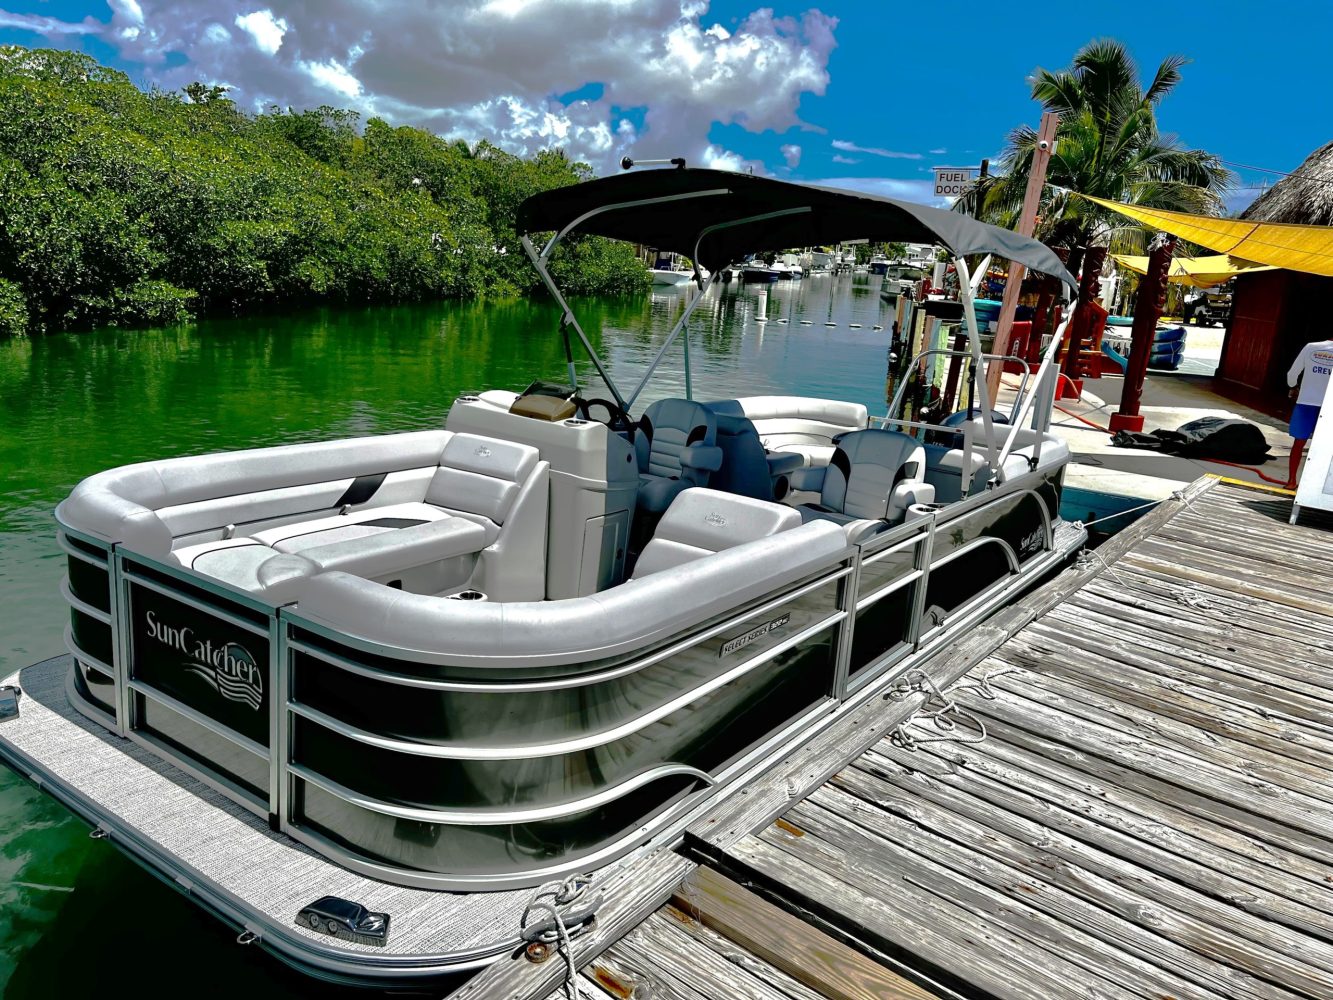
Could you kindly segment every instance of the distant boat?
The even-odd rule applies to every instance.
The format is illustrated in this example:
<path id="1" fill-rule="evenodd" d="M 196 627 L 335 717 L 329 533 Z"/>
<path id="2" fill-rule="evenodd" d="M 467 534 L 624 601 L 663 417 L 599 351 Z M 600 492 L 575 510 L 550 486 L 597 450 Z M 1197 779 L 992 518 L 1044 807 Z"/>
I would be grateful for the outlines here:
<path id="1" fill-rule="evenodd" d="M 815 250 L 807 253 L 808 262 L 805 269 L 807 274 L 831 273 L 835 266 L 835 259 L 833 253 Z"/>
<path id="2" fill-rule="evenodd" d="M 672 287 L 686 284 L 694 278 L 694 269 L 686 266 L 677 254 L 658 254 L 653 267 L 648 268 L 654 285 Z M 707 271 L 702 271 L 702 276 L 707 278 Z"/>
<path id="3" fill-rule="evenodd" d="M 798 280 L 802 278 L 804 273 L 797 255 L 792 253 L 786 253 L 779 256 L 773 264 L 774 269 L 778 271 L 778 280 Z"/>
<path id="4" fill-rule="evenodd" d="M 692 271 L 658 268 L 653 268 L 648 270 L 652 277 L 652 281 L 655 286 L 680 286 L 688 283 L 693 279 Z"/>
<path id="5" fill-rule="evenodd" d="M 869 272 L 872 274 L 885 275 L 891 263 L 887 257 L 882 254 L 874 254 L 869 261 Z"/>
<path id="6" fill-rule="evenodd" d="M 775 282 L 781 277 L 779 270 L 766 264 L 761 260 L 753 260 L 744 264 L 740 271 L 743 281 L 747 283 L 768 283 Z"/>

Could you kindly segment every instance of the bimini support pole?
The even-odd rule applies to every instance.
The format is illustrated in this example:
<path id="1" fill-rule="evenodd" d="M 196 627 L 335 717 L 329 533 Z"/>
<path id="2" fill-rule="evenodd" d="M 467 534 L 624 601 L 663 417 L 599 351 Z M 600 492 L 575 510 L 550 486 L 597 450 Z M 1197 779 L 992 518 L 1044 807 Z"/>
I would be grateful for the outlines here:
<path id="1" fill-rule="evenodd" d="M 959 277 L 960 295 L 972 358 L 973 369 L 972 380 L 981 410 L 986 446 L 987 462 L 995 475 L 1003 482 L 1003 473 L 997 462 L 998 455 L 992 419 L 992 411 L 984 366 L 984 360 L 975 313 L 970 274 L 963 256 L 959 255 L 955 259 L 955 266 Z M 970 469 L 970 454 L 968 460 Z"/>
<path id="2" fill-rule="evenodd" d="M 573 327 L 592 362 L 617 403 L 624 409 L 629 410 L 617 386 L 610 376 L 594 348 L 579 324 L 570 307 L 547 269 L 545 261 L 525 234 L 520 240 L 533 265 L 562 311 L 562 333 L 565 337 L 571 377 L 571 381 L 577 388 L 577 381 L 572 357 L 568 351 L 568 327 Z"/>
<path id="3" fill-rule="evenodd" d="M 687 304 L 681 316 L 673 326 L 666 339 L 649 364 L 642 377 L 623 405 L 627 411 L 632 406 L 650 379 L 666 353 L 685 327 L 694 310 L 702 301 L 707 291 L 718 279 L 716 271 Z M 686 395 L 690 398 L 691 385 L 689 367 L 688 340 L 687 336 L 685 357 L 686 373 Z"/>
<path id="4" fill-rule="evenodd" d="M 646 385 L 652 374 L 671 345 L 706 292 L 719 279 L 720 269 L 711 274 L 706 283 L 701 283 L 699 292 L 687 306 L 684 313 L 652 360 L 639 383 L 631 394 L 627 406 L 632 405 Z M 714 232 L 731 227 L 759 221 L 811 212 L 812 208 L 807 205 L 731 220 L 706 227 L 700 231 L 696 239 L 693 257 L 695 264 L 697 281 L 699 250 L 705 237 Z M 685 355 L 687 399 L 692 389 L 687 339 Z"/>
<path id="5" fill-rule="evenodd" d="M 1073 316 L 1071 288 L 1063 285 L 1066 310 L 1046 350 L 1031 389 L 1022 400 L 1011 430 L 999 455 L 1000 469 L 1012 451 L 1018 435 L 1029 413 L 1033 413 L 1033 428 L 1040 436 L 1049 430 L 1059 372 L 1055 365 L 1055 360 L 1066 329 Z M 1041 439 L 1039 435 L 1034 444 L 1033 462 L 1040 459 Z"/>

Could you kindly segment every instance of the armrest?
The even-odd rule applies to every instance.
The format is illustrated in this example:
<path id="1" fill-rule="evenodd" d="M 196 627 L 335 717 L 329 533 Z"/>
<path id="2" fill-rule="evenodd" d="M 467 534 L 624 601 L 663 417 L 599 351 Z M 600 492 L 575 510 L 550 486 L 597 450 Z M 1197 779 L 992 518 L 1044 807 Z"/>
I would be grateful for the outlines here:
<path id="1" fill-rule="evenodd" d="M 890 496 L 887 512 L 887 520 L 895 521 L 902 517 L 912 505 L 933 503 L 935 498 L 935 486 L 915 480 L 900 482 L 893 490 Z"/>
<path id="2" fill-rule="evenodd" d="M 768 452 L 766 458 L 770 477 L 790 474 L 804 466 L 803 456 L 789 452 Z"/>
<path id="3" fill-rule="evenodd" d="M 679 457 L 682 466 L 701 471 L 712 472 L 719 470 L 723 460 L 723 450 L 717 446 L 699 445 L 689 445 L 681 450 Z"/>
<path id="4" fill-rule="evenodd" d="M 797 490 L 815 492 L 822 492 L 827 466 L 806 466 L 795 469 L 791 476 L 791 483 L 792 489 Z"/>

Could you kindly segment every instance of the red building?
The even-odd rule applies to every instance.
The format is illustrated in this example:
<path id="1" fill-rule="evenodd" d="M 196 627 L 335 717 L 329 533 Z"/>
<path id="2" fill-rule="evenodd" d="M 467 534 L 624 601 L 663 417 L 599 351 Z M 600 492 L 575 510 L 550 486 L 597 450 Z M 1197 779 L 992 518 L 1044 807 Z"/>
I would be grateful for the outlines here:
<path id="1" fill-rule="evenodd" d="M 1285 418 L 1291 413 L 1286 376 L 1293 359 L 1306 343 L 1333 337 L 1333 278 L 1277 269 L 1236 278 L 1231 324 L 1222 349 L 1216 382 L 1219 391 L 1261 411 Z M 1299 169 L 1259 197 L 1240 217 L 1249 221 L 1333 226 L 1333 142 L 1313 152 Z"/>

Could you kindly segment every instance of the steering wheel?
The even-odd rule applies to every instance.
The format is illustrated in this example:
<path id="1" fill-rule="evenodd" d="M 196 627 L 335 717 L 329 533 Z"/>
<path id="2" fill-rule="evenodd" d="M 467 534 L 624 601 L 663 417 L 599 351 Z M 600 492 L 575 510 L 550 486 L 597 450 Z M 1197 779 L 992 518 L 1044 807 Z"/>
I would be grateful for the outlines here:
<path id="1" fill-rule="evenodd" d="M 626 410 L 615 401 L 603 398 L 594 398 L 586 400 L 579 399 L 576 404 L 579 410 L 580 415 L 585 419 L 603 423 L 614 433 L 631 432 L 638 425 Z M 599 407 L 607 411 L 607 417 L 602 420 L 598 420 L 590 415 L 590 411 L 595 407 Z"/>

